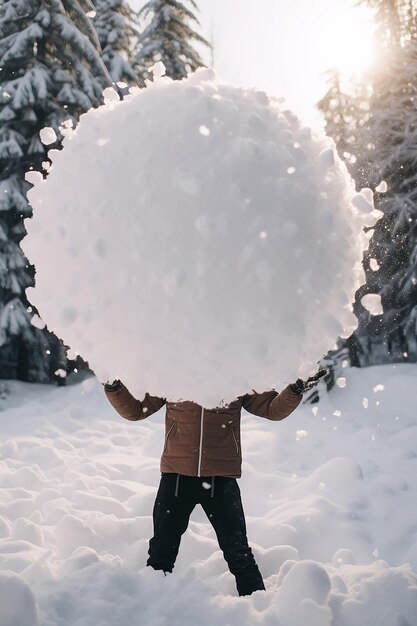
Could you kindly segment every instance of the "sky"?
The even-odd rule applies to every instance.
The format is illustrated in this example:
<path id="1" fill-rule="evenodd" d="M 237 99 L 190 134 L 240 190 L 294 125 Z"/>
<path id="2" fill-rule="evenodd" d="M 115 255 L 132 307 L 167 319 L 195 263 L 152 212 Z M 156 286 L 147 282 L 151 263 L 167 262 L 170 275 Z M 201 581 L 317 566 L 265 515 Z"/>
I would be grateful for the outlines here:
<path id="1" fill-rule="evenodd" d="M 197 0 L 202 34 L 214 42 L 214 66 L 220 78 L 239 85 L 258 88 L 273 96 L 284 97 L 289 107 L 311 121 L 316 115 L 315 105 L 325 92 L 325 72 L 335 66 L 339 67 L 347 81 L 352 71 L 359 71 L 370 62 L 372 54 L 372 12 L 364 6 L 355 7 L 355 0 Z M 143 6 L 142 0 L 131 0 L 134 7 Z"/>
<path id="2" fill-rule="evenodd" d="M 214 55 L 214 65 L 222 79 L 248 86 L 255 86 L 274 96 L 285 97 L 289 105 L 298 112 L 311 116 L 316 103 L 325 92 L 325 72 L 336 64 L 347 79 L 352 70 L 361 70 L 371 58 L 372 24 L 370 11 L 364 7 L 354 7 L 354 0 L 255 0 L 199 0 L 202 30 L 213 38 L 215 48 Z"/>

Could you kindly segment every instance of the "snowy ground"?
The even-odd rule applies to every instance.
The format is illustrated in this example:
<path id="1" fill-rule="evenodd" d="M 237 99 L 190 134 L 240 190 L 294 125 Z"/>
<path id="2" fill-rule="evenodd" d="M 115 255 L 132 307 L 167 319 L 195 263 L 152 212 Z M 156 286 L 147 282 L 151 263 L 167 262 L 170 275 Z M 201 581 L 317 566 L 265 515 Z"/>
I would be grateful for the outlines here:
<path id="1" fill-rule="evenodd" d="M 305 405 L 281 424 L 243 415 L 243 475 L 240 485 L 247 518 L 249 539 L 266 582 L 267 592 L 258 592 L 247 598 L 239 598 L 215 540 L 214 534 L 200 509 L 195 510 L 173 574 L 167 577 L 144 566 L 151 529 L 151 512 L 159 476 L 159 458 L 163 442 L 163 411 L 140 423 L 124 422 L 107 404 L 101 387 L 94 378 L 66 389 L 10 382 L 11 394 L 1 402 L 0 433 L 0 626 L 161 626 L 216 625 L 311 626 L 416 626 L 417 622 L 417 365 L 401 365 L 347 371 L 346 387 L 333 390 L 317 409 Z"/>

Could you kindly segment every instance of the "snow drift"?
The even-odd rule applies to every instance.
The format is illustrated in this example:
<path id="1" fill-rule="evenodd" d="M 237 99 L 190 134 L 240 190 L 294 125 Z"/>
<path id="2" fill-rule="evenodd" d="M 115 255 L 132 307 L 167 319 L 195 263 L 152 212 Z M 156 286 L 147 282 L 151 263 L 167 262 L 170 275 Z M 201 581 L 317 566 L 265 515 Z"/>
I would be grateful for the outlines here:
<path id="1" fill-rule="evenodd" d="M 173 399 L 192 399 L 210 407 L 253 389 L 261 391 L 308 374 L 339 335 L 349 335 L 355 325 L 350 303 L 362 279 L 361 258 L 367 243 L 362 227 L 376 222 L 370 190 L 357 195 L 346 169 L 327 138 L 314 136 L 292 113 L 263 93 L 219 83 L 210 70 L 201 70 L 181 83 L 162 78 L 122 102 L 111 101 L 83 116 L 76 131 L 68 130 L 63 152 L 50 152 L 53 163 L 47 182 L 38 181 L 38 174 L 27 175 L 36 183 L 29 196 L 36 217 L 27 224 L 29 234 L 24 243 L 25 251 L 37 269 L 37 285 L 30 298 L 39 308 L 45 322 L 77 352 L 82 354 L 102 380 L 120 377 L 138 397 L 147 391 Z"/>
<path id="2" fill-rule="evenodd" d="M 100 626 L 131 625 L 214 626 L 415 626 L 417 622 L 417 534 L 416 515 L 417 481 L 416 364 L 345 369 L 346 387 L 333 389 L 313 410 L 305 404 L 283 422 L 272 422 L 244 413 L 242 422 L 243 474 L 239 482 L 247 521 L 248 537 L 267 588 L 248 597 L 239 597 L 211 525 L 200 506 L 194 509 L 172 575 L 166 576 L 146 566 L 148 542 L 152 534 L 152 509 L 159 481 L 159 459 L 164 443 L 164 411 L 140 422 L 129 422 L 116 415 L 95 378 L 62 388 L 11 381 L 9 395 L 0 401 L 0 570 L 0 626 Z"/>

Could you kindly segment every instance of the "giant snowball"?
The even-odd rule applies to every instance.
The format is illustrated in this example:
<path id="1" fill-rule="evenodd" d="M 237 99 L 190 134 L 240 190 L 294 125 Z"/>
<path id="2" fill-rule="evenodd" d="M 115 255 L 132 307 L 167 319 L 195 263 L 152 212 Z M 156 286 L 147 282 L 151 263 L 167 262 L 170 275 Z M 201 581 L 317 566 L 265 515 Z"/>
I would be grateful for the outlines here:
<path id="1" fill-rule="evenodd" d="M 86 359 L 102 381 L 120 377 L 138 398 L 147 392 L 173 399 L 190 399 L 211 407 L 252 390 L 263 391 L 307 374 L 340 335 L 348 335 L 355 326 L 350 304 L 362 278 L 361 259 L 367 241 L 362 227 L 376 222 L 371 193 L 356 194 L 350 176 L 327 138 L 314 136 L 291 112 L 261 92 L 239 88 L 218 82 L 210 70 L 202 70 L 178 83 L 164 77 L 120 102 L 111 101 L 83 116 L 76 131 L 67 131 L 63 151 L 49 152 L 54 164 L 46 181 L 37 181 L 29 196 L 35 215 L 27 224 L 29 233 L 24 242 L 25 252 L 37 268 L 36 287 L 29 296 L 50 328 Z"/>

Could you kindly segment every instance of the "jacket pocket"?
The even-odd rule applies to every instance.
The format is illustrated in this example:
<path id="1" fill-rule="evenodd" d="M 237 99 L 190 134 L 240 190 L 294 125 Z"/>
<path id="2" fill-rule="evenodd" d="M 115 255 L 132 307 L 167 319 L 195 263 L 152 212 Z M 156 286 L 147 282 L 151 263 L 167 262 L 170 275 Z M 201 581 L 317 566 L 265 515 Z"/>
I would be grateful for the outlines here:
<path id="1" fill-rule="evenodd" d="M 167 450 L 168 440 L 169 436 L 173 429 L 175 425 L 175 422 L 173 422 L 169 428 L 167 432 L 165 437 L 164 452 Z"/>

